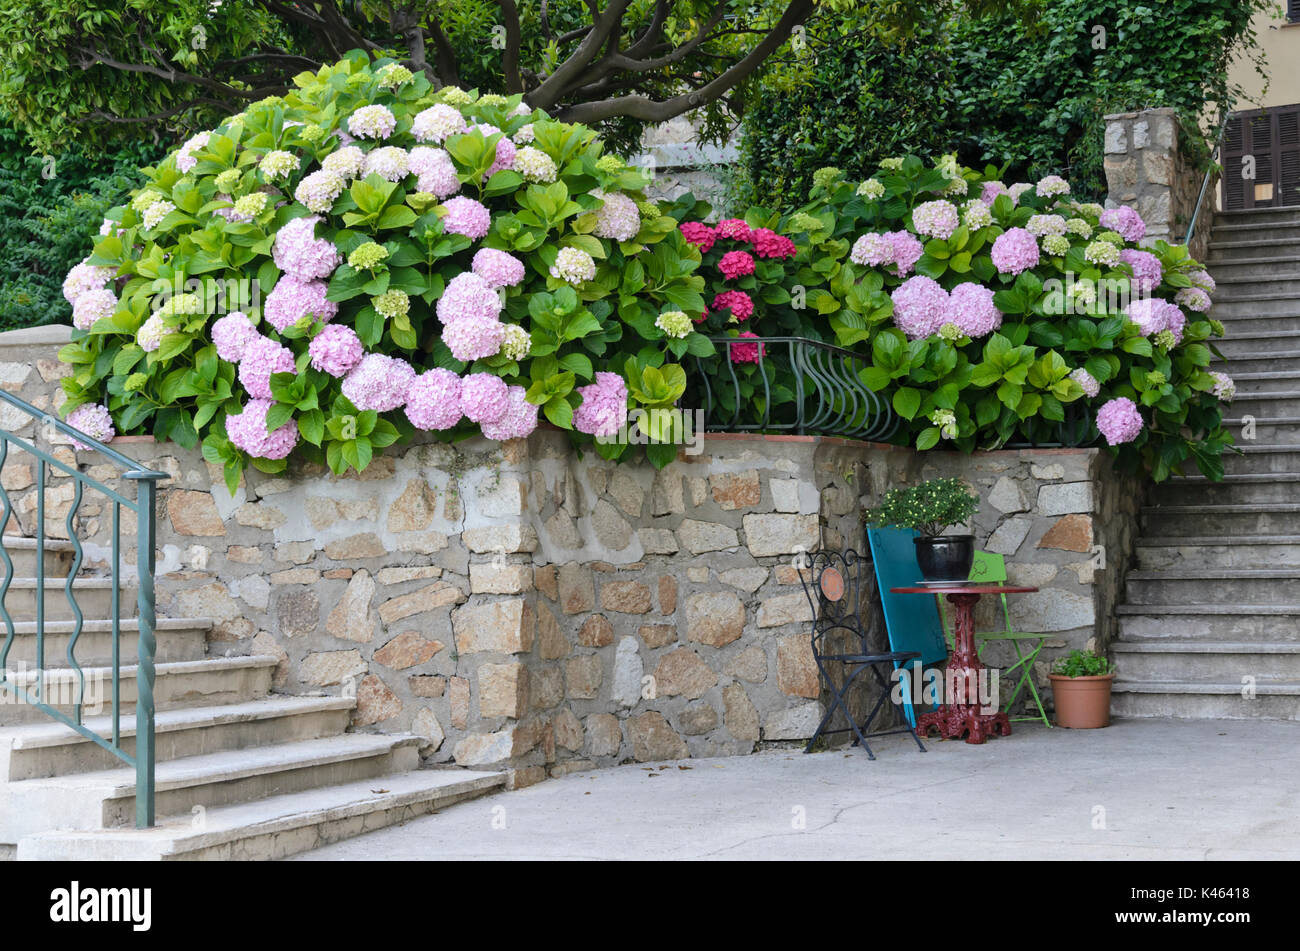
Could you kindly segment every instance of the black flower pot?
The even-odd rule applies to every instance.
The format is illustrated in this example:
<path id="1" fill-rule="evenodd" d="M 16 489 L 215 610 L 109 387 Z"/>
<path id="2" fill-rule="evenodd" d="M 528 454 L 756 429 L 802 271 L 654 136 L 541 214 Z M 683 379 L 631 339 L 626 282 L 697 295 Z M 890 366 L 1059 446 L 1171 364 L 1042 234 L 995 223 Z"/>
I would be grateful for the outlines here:
<path id="1" fill-rule="evenodd" d="M 968 580 L 974 553 L 974 535 L 967 534 L 944 536 L 921 536 L 914 538 L 918 563 L 923 579 L 927 581 L 964 583 Z"/>

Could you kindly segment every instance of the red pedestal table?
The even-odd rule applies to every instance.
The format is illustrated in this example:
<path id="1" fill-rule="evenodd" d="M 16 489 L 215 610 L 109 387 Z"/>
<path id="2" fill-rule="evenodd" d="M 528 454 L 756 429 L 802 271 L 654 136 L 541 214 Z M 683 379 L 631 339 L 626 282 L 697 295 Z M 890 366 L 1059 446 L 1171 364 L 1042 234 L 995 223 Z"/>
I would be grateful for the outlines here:
<path id="1" fill-rule="evenodd" d="M 932 585 L 891 588 L 894 593 L 945 595 L 953 608 L 954 648 L 948 660 L 946 683 L 961 683 L 967 692 L 980 682 L 980 672 L 984 669 L 977 652 L 974 635 L 974 608 L 982 595 L 1037 592 L 1037 587 L 988 584 L 955 584 L 942 586 Z M 935 728 L 943 738 L 952 739 L 966 735 L 966 743 L 983 744 L 989 735 L 1010 736 L 1011 728 L 1007 714 L 1002 712 L 984 713 L 978 702 L 942 703 L 938 710 L 918 715 L 916 732 L 924 738 Z M 979 700 L 967 693 L 966 700 Z"/>

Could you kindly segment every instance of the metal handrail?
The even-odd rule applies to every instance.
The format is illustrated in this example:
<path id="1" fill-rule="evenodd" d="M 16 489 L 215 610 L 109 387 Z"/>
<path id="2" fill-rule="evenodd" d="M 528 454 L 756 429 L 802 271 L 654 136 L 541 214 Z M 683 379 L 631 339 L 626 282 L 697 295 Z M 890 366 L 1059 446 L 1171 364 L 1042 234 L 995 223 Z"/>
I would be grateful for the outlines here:
<path id="1" fill-rule="evenodd" d="M 1226 104 L 1224 115 L 1209 158 L 1209 164 L 1205 173 L 1189 225 L 1185 236 L 1184 245 L 1190 246 L 1194 233 L 1200 209 L 1204 201 L 1210 180 L 1213 175 L 1227 126 L 1232 117 L 1232 108 L 1235 103 L 1235 99 L 1229 99 Z"/>
<path id="2" fill-rule="evenodd" d="M 155 817 L 155 668 L 156 640 L 155 569 L 157 484 L 168 475 L 142 467 L 139 463 L 8 392 L 0 391 L 0 400 L 43 424 L 73 439 L 122 467 L 122 478 L 136 483 L 136 498 L 130 499 L 42 449 L 9 431 L 0 429 L 0 469 L 5 465 L 12 444 L 37 460 L 36 560 L 35 597 L 36 614 L 34 692 L 9 676 L 8 657 L 16 638 L 16 627 L 6 602 L 15 574 L 14 562 L 0 534 L 0 561 L 4 566 L 4 578 L 0 585 L 0 614 L 6 633 L 0 652 L 0 689 L 59 721 L 134 768 L 136 775 L 136 826 L 153 826 Z M 105 496 L 112 504 L 111 614 L 112 658 L 111 740 L 83 725 L 86 676 L 74 654 L 85 621 L 73 587 L 85 555 L 74 524 L 87 486 Z M 74 493 L 64 524 L 74 554 L 63 588 L 74 620 L 64 656 L 77 684 L 72 717 L 46 701 L 45 638 L 45 580 L 46 526 L 45 503 L 48 470 L 58 470 L 73 479 Z M 124 507 L 136 515 L 138 656 L 136 665 L 135 738 L 133 754 L 127 752 L 121 738 L 121 669 L 119 644 L 121 631 L 121 511 Z M 14 510 L 8 490 L 0 483 L 0 526 L 7 527 Z"/>
<path id="3" fill-rule="evenodd" d="M 850 350 L 805 337 L 775 336 L 758 338 L 715 336 L 709 338 L 719 351 L 712 358 L 696 357 L 697 379 L 703 389 L 705 427 L 712 425 L 731 431 L 767 431 L 838 436 L 866 440 L 887 440 L 899 426 L 891 406 L 861 381 L 860 371 L 870 366 L 869 358 Z M 743 419 L 740 382 L 728 346 L 758 344 L 758 375 L 764 393 L 762 418 Z M 729 419 L 714 414 L 721 401 L 715 398 L 710 369 L 705 360 L 718 360 L 720 354 L 735 403 Z M 773 412 L 771 393 L 778 373 L 787 374 L 795 389 L 792 418 L 780 419 Z M 783 345 L 783 355 L 774 359 L 767 356 L 766 347 Z M 770 375 L 767 367 L 776 365 Z"/>

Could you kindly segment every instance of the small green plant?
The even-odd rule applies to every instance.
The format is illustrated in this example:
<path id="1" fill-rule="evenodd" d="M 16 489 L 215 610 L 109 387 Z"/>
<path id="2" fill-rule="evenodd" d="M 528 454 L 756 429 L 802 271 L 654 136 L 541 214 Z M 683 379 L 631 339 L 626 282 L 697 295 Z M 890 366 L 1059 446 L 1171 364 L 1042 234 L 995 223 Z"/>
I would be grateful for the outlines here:
<path id="1" fill-rule="evenodd" d="M 1091 650 L 1075 650 L 1066 656 L 1058 659 L 1052 664 L 1051 673 L 1072 678 L 1088 676 L 1102 676 L 1114 672 L 1114 668 L 1106 657 Z"/>
<path id="2" fill-rule="evenodd" d="M 963 524 L 976 512 L 980 500 L 961 480 L 954 478 L 927 480 L 914 486 L 891 489 L 885 495 L 880 504 L 867 513 L 866 520 L 869 524 L 914 529 L 924 536 L 941 535 L 947 526 Z"/>

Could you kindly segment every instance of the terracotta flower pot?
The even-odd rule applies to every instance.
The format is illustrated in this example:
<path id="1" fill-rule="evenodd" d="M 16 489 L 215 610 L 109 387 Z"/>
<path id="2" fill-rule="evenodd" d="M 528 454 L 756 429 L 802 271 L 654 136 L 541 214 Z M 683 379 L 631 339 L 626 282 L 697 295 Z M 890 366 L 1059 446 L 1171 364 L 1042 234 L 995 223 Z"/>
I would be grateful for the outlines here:
<path id="1" fill-rule="evenodd" d="M 1057 725 L 1065 728 L 1082 729 L 1094 729 L 1108 726 L 1110 718 L 1110 702 L 1114 672 L 1103 675 L 1072 677 L 1049 673 L 1054 697 Z"/>

